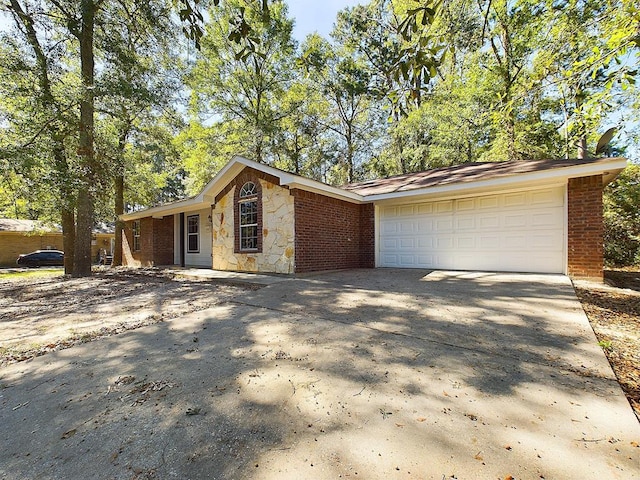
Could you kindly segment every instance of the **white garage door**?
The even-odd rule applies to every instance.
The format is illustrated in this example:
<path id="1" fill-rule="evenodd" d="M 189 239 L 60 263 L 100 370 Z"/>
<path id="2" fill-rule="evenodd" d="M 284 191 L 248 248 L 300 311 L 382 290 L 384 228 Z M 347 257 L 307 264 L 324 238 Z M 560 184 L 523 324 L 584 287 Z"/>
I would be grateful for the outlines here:
<path id="1" fill-rule="evenodd" d="M 379 264 L 383 267 L 420 268 L 555 273 L 562 273 L 564 269 L 564 187 L 555 187 L 544 189 L 425 203 L 381 206 L 379 224 Z"/>

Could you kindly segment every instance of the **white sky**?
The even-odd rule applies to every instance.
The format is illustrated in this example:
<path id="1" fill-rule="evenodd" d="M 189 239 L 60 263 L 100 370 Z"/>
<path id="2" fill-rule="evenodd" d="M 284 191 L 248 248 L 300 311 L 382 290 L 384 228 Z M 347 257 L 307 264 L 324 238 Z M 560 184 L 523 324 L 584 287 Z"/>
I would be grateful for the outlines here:
<path id="1" fill-rule="evenodd" d="M 333 27 L 337 12 L 346 7 L 352 6 L 362 3 L 366 3 L 366 0 L 288 0 L 289 12 L 289 16 L 295 19 L 294 32 L 294 36 L 298 41 L 302 42 L 307 35 L 316 31 L 324 37 L 328 37 Z"/>
<path id="2" fill-rule="evenodd" d="M 356 5 L 360 3 L 366 3 L 368 0 L 288 0 L 289 12 L 289 16 L 295 19 L 294 36 L 298 41 L 302 42 L 309 33 L 316 31 L 322 36 L 327 37 L 332 29 L 338 11 L 346 7 Z M 0 12 L 0 29 L 6 29 L 9 20 L 4 12 Z"/>

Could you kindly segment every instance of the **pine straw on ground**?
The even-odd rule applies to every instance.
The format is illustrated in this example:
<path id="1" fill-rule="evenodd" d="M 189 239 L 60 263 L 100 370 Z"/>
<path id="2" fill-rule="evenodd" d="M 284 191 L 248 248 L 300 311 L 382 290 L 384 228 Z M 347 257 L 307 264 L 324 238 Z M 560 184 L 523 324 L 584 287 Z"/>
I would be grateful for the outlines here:
<path id="1" fill-rule="evenodd" d="M 605 285 L 579 283 L 576 287 L 576 292 L 586 314 L 622 388 L 637 416 L 640 420 L 640 271 L 618 270 L 605 271 Z"/>

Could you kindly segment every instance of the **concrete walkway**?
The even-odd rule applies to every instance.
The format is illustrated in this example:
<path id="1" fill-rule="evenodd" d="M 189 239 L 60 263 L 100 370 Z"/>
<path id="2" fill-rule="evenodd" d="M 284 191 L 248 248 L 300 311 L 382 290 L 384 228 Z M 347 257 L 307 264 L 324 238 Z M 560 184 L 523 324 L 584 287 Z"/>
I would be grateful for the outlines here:
<path id="1" fill-rule="evenodd" d="M 168 272 L 179 278 L 198 280 L 212 280 L 233 283 L 246 283 L 260 285 L 269 285 L 291 279 L 292 277 L 287 275 L 269 274 L 252 273 L 225 271 L 204 268 L 186 267 L 180 267 L 173 266 L 169 267 L 159 267 L 164 271 Z"/>
<path id="2" fill-rule="evenodd" d="M 621 479 L 640 478 L 640 426 L 613 375 L 566 277 L 379 269 L 340 272 L 277 282 L 212 309 L 0 369 L 0 478 L 130 478 L 291 479 L 309 478 L 496 479 Z"/>

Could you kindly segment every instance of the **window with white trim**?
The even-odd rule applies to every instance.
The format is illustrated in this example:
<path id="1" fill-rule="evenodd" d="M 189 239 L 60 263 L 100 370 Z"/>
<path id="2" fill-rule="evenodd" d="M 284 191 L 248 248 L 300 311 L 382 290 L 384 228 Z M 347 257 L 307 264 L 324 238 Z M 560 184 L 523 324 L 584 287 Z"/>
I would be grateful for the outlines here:
<path id="1" fill-rule="evenodd" d="M 134 221 L 133 222 L 132 229 L 133 247 L 133 251 L 140 251 L 141 247 L 140 236 L 140 220 L 136 220 Z"/>
<path id="2" fill-rule="evenodd" d="M 199 253 L 199 215 L 191 215 L 187 217 L 187 253 Z"/>
<path id="3" fill-rule="evenodd" d="M 258 202 L 256 185 L 252 182 L 247 182 L 242 187 L 239 194 L 238 204 L 239 222 L 239 247 L 241 251 L 254 251 L 258 249 Z"/>

